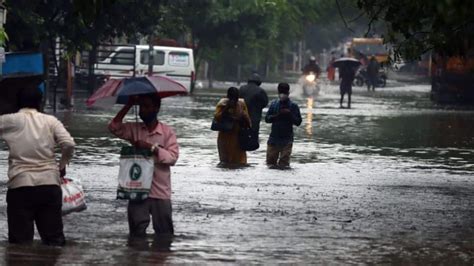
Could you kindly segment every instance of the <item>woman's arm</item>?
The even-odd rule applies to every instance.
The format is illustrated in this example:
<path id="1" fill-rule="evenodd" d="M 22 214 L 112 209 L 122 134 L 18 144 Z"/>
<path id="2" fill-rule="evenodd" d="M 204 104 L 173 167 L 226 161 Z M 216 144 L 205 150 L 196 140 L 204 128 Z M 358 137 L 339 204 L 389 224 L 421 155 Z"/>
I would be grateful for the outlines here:
<path id="1" fill-rule="evenodd" d="M 216 107 L 215 113 L 214 116 L 217 121 L 220 121 L 222 117 L 225 112 L 228 112 L 229 106 L 230 105 L 226 104 L 226 99 L 221 99 L 218 103 Z"/>
<path id="2" fill-rule="evenodd" d="M 15 114 L 7 114 L 3 115 L 0 115 L 0 139 L 3 139 L 3 135 L 8 132 L 15 130 L 15 124 L 13 123 Z"/>
<path id="3" fill-rule="evenodd" d="M 246 126 L 248 127 L 252 127 L 252 125 L 250 117 L 248 111 L 248 109 L 244 101 L 241 102 L 242 106 L 242 115 L 243 115 L 242 119 Z"/>
<path id="4" fill-rule="evenodd" d="M 291 107 L 291 113 L 292 123 L 297 126 L 300 126 L 302 122 L 302 119 L 299 108 L 296 104 L 293 103 Z"/>

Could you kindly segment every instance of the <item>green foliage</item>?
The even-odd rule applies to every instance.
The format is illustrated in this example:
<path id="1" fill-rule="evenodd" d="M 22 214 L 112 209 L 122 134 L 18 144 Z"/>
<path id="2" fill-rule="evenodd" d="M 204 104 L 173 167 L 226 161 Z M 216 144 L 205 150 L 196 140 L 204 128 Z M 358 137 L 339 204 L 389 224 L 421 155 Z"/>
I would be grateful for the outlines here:
<path id="1" fill-rule="evenodd" d="M 2 26 L 0 29 L 0 46 L 2 46 L 3 47 L 5 43 L 8 39 L 8 35 L 7 35 L 5 30 Z"/>
<path id="2" fill-rule="evenodd" d="M 365 11 L 372 21 L 385 21 L 386 27 L 385 40 L 394 44 L 396 55 L 409 59 L 415 59 L 427 51 L 433 50 L 438 53 L 449 55 L 465 55 L 474 44 L 474 21 L 472 13 L 474 9 L 474 1 L 454 0 L 436 0 L 432 1 L 416 0 L 399 0 L 395 1 L 383 0 L 358 0 L 357 3 L 359 8 Z"/>
<path id="3" fill-rule="evenodd" d="M 116 37 L 125 37 L 133 38 L 140 34 L 152 34 L 158 26 L 165 10 L 159 9 L 165 1 L 151 0 L 75 0 L 71 1 L 55 0 L 7 0 L 9 15 L 6 27 L 11 36 L 9 46 L 15 50 L 27 50 L 37 48 L 42 41 L 51 41 L 58 37 L 60 37 L 70 52 L 86 49 L 100 41 L 106 41 Z"/>
<path id="4" fill-rule="evenodd" d="M 195 48 L 195 54 L 199 63 L 202 58 L 225 67 L 230 64 L 234 69 L 239 64 L 251 64 L 255 66 L 267 62 L 277 63 L 284 49 L 288 43 L 299 40 L 303 36 L 306 26 L 316 20 L 319 15 L 319 7 L 323 1 L 315 0 L 294 0 L 290 1 L 284 0 L 229 0 L 225 1 L 211 0 L 185 0 L 177 2 L 180 6 L 178 15 L 183 18 L 183 24 L 186 31 L 190 32 L 192 44 Z"/>
<path id="5" fill-rule="evenodd" d="M 194 47 L 198 63 L 202 59 L 223 64 L 222 58 L 232 58 L 231 64 L 246 62 L 255 65 L 268 62 L 277 63 L 287 45 L 300 39 L 308 26 L 316 21 L 321 15 L 326 1 L 320 0 L 176 0 L 172 1 L 159 0 L 6 0 L 10 15 L 7 24 L 7 32 L 11 33 L 9 47 L 14 50 L 26 50 L 37 48 L 42 41 L 52 42 L 56 37 L 60 37 L 68 51 L 73 55 L 76 51 L 89 50 L 99 42 L 110 41 L 117 37 L 125 38 L 130 42 L 136 42 L 141 37 L 152 35 L 161 37 L 184 38 Z"/>

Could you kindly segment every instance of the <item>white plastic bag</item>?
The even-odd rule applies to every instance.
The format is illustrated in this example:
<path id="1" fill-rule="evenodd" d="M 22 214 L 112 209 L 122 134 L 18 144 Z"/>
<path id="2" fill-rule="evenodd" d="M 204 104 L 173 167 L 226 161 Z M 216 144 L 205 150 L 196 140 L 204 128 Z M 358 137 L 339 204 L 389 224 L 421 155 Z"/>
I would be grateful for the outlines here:
<path id="1" fill-rule="evenodd" d="M 122 147 L 120 161 L 120 165 L 118 181 L 117 199 L 127 199 L 133 201 L 139 201 L 144 200 L 148 197 L 153 178 L 154 166 L 154 161 L 151 153 L 149 150 L 139 149 L 131 147 Z"/>
<path id="2" fill-rule="evenodd" d="M 74 179 L 66 178 L 61 178 L 61 182 L 62 196 L 63 199 L 62 204 L 62 215 L 68 214 L 72 212 L 81 212 L 87 208 L 85 200 L 85 196 L 83 188 L 79 181 Z"/>

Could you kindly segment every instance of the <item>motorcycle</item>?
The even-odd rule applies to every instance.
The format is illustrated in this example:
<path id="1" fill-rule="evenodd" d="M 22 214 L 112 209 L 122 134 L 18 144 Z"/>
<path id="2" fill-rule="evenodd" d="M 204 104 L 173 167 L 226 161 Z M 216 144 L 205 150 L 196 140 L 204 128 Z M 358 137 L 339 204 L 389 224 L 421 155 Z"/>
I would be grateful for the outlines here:
<path id="1" fill-rule="evenodd" d="M 319 93 L 320 89 L 317 83 L 317 78 L 315 74 L 316 73 L 310 72 L 306 75 L 302 75 L 304 76 L 300 79 L 301 86 L 303 91 L 303 95 L 306 97 L 310 97 L 317 96 Z"/>
<path id="2" fill-rule="evenodd" d="M 357 72 L 354 79 L 354 85 L 358 86 L 362 86 L 367 85 L 368 77 L 366 68 L 360 68 Z M 380 69 L 378 73 L 376 82 L 375 87 L 377 87 L 382 88 L 386 86 L 387 75 L 383 69 Z"/>

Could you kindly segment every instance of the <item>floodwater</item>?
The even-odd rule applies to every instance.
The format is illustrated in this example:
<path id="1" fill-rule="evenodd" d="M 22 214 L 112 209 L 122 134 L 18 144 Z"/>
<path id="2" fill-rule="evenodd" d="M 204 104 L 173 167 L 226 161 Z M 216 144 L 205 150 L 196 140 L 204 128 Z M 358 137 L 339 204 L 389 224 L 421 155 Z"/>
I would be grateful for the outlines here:
<path id="1" fill-rule="evenodd" d="M 164 99 L 160 119 L 175 128 L 180 145 L 180 160 L 172 169 L 173 213 L 176 234 L 169 246 L 150 238 L 140 243 L 128 243 L 127 236 L 126 202 L 115 199 L 120 145 L 126 144 L 107 133 L 106 126 L 117 110 L 87 110 L 81 100 L 76 99 L 76 111 L 57 113 L 77 141 L 76 154 L 68 170 L 68 176 L 82 179 L 87 195 L 88 210 L 64 217 L 67 246 L 63 248 L 44 247 L 37 240 L 32 246 L 16 246 L 7 244 L 7 224 L 5 196 L 0 197 L 0 264 L 16 263 L 37 264 L 160 264 L 207 263 L 268 264 L 284 263 L 305 264 L 424 264 L 473 265 L 474 258 L 474 110 L 468 108 L 435 106 L 428 99 L 429 85 L 403 86 L 396 84 L 372 93 L 356 87 L 353 97 L 353 109 L 339 109 L 337 86 L 324 84 L 322 94 L 314 101 L 294 96 L 301 109 L 304 123 L 297 129 L 290 170 L 269 169 L 264 165 L 266 142 L 270 126 L 261 122 L 261 149 L 248 154 L 249 167 L 231 170 L 217 167 L 216 133 L 209 130 L 215 103 L 225 94 L 224 90 L 200 90 L 194 96 Z M 6 193 L 7 152 L 5 145 L 0 144 L 1 193 Z"/>

